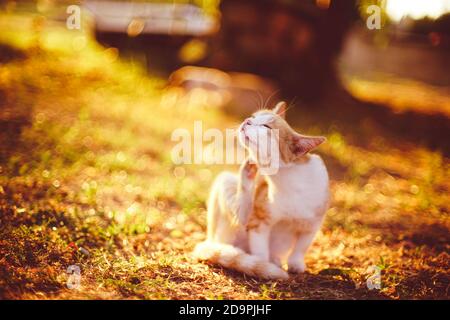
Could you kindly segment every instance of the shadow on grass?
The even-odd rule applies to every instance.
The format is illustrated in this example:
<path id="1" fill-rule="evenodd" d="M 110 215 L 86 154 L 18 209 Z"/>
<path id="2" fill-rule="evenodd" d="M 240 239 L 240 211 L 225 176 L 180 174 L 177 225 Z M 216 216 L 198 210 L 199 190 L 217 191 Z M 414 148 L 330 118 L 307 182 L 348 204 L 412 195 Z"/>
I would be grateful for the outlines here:
<path id="1" fill-rule="evenodd" d="M 261 297 L 268 299 L 379 299 L 390 299 L 388 296 L 377 290 L 370 291 L 365 285 L 358 286 L 345 270 L 337 269 L 324 269 L 315 274 L 307 272 L 302 274 L 294 275 L 291 274 L 289 280 L 280 282 L 264 281 L 246 276 L 234 271 L 227 270 L 223 270 L 224 274 L 233 279 L 234 282 L 246 287 L 249 291 L 258 292 Z"/>

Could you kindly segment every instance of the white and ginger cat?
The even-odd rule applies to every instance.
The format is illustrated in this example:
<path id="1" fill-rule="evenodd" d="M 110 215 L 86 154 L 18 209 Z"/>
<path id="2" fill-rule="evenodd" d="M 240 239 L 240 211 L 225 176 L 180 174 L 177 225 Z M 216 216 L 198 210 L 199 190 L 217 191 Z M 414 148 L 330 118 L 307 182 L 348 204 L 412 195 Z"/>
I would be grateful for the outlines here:
<path id="1" fill-rule="evenodd" d="M 288 272 L 300 273 L 305 271 L 304 257 L 322 223 L 328 205 L 329 191 L 329 181 L 326 167 L 319 156 L 307 153 L 325 141 L 325 137 L 307 136 L 295 132 L 284 119 L 286 104 L 281 102 L 272 110 L 262 110 L 255 113 L 252 117 L 245 120 L 238 129 L 240 143 L 249 150 L 250 158 L 241 165 L 238 175 L 224 171 L 217 177 L 212 187 L 207 207 L 207 240 L 197 245 L 193 253 L 197 259 L 209 261 L 253 276 L 269 279 L 288 279 L 288 274 L 283 268 L 287 261 Z M 279 168 L 275 174 L 263 175 L 260 170 L 263 159 L 258 153 L 256 139 L 267 136 L 267 130 L 276 129 L 279 143 Z"/>

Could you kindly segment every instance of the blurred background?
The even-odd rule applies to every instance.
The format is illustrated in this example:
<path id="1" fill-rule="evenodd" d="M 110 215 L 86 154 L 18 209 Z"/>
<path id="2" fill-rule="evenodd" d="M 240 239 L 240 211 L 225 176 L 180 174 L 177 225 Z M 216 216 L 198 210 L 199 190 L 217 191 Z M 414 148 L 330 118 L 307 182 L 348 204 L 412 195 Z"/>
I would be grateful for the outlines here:
<path id="1" fill-rule="evenodd" d="M 449 217 L 450 161 L 450 0 L 320 0 L 62 1 L 47 0 L 25 1 L 0 0 L 0 298 L 244 298 L 388 298 L 448 298 L 450 227 Z M 324 158 L 330 173 L 333 199 L 325 224 L 306 261 L 311 271 L 288 284 L 259 283 L 219 269 L 210 269 L 189 260 L 185 255 L 205 234 L 205 200 L 214 176 L 229 165 L 174 165 L 170 159 L 172 131 L 180 127 L 192 131 L 194 121 L 202 119 L 204 128 L 234 128 L 255 109 L 273 106 L 281 98 L 289 103 L 288 120 L 301 133 L 326 135 L 329 141 L 316 151 Z M 83 267 L 83 290 L 71 291 L 65 287 L 65 268 L 73 263 Z M 370 265 L 377 265 L 383 272 L 383 290 L 369 292 L 364 283 Z M 207 159 L 209 148 L 201 151 Z"/>
<path id="2" fill-rule="evenodd" d="M 150 75 L 166 79 L 169 86 L 178 86 L 190 91 L 203 88 L 205 96 L 220 97 L 220 104 L 254 108 L 254 95 L 261 95 L 264 101 L 270 97 L 292 99 L 311 108 L 339 110 L 339 114 L 353 114 L 355 105 L 354 97 L 374 103 L 389 104 L 395 108 L 394 112 L 412 112 L 406 124 L 370 108 L 370 118 L 377 117 L 402 131 L 417 125 L 433 132 L 431 140 L 439 138 L 441 130 L 449 128 L 441 121 L 432 117 L 433 128 L 427 128 L 421 117 L 415 117 L 414 110 L 429 114 L 449 114 L 448 91 L 450 81 L 448 72 L 449 62 L 450 5 L 448 0 L 416 1 L 407 3 L 400 0 L 379 1 L 363 0 L 341 2 L 328 0 L 235 1 L 231 0 L 153 1 L 5 1 L 0 1 L 6 12 L 33 13 L 38 24 L 65 25 L 70 14 L 66 9 L 70 5 L 78 5 L 81 9 L 83 31 L 92 34 L 99 43 L 116 51 L 120 57 L 146 68 Z M 379 7 L 379 27 L 374 29 L 368 27 L 371 14 L 370 5 Z M 396 92 L 411 89 L 410 102 L 396 96 Z M 423 84 L 420 95 L 425 101 L 417 103 L 413 90 Z M 392 90 L 385 90 L 387 82 Z"/>
<path id="3" fill-rule="evenodd" d="M 19 12 L 33 14 L 38 24 L 65 25 L 69 15 L 66 9 L 69 5 L 78 4 L 81 9 L 83 32 L 91 33 L 99 44 L 110 48 L 123 59 L 144 67 L 149 74 L 166 80 L 168 86 L 180 87 L 211 102 L 238 112 L 247 113 L 258 107 L 255 98 L 264 100 L 283 98 L 308 108 L 326 113 L 324 118 L 343 117 L 346 123 L 352 115 L 355 121 L 362 121 L 360 114 L 384 124 L 409 138 L 418 139 L 433 147 L 449 148 L 444 132 L 448 132 L 448 122 L 439 115 L 449 116 L 449 33 L 450 15 L 449 1 L 443 0 L 405 2 L 400 0 L 381 1 L 359 0 L 342 2 L 329 0 L 279 1 L 235 1 L 231 0 L 151 1 L 40 1 L 1 1 L 6 12 Z M 379 28 L 369 28 L 372 4 L 379 7 Z M 389 112 L 377 107 L 390 106 Z"/>

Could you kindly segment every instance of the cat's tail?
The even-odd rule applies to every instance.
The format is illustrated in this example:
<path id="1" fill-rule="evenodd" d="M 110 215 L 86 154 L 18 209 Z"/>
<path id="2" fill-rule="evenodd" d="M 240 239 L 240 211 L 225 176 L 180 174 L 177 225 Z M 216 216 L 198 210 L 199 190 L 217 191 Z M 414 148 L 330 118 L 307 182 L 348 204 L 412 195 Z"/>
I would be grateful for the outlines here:
<path id="1" fill-rule="evenodd" d="M 288 273 L 273 263 L 261 260 L 259 257 L 249 254 L 238 248 L 231 245 L 209 241 L 205 241 L 198 244 L 195 248 L 193 254 L 198 260 L 208 261 L 212 263 L 218 264 L 224 267 L 244 273 L 248 275 L 266 279 L 288 279 Z"/>

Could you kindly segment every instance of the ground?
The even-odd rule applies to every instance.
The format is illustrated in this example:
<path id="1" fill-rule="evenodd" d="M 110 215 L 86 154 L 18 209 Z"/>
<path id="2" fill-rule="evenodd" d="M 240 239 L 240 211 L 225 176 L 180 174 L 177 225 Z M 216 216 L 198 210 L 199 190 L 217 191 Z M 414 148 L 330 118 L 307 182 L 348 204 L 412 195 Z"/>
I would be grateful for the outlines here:
<path id="1" fill-rule="evenodd" d="M 323 227 L 306 258 L 308 271 L 287 281 L 263 281 L 193 260 L 190 255 L 192 248 L 205 237 L 205 200 L 213 177 L 226 166 L 189 165 L 177 166 L 170 161 L 171 133 L 175 128 L 193 129 L 193 120 L 202 120 L 205 127 L 233 128 L 242 120 L 210 104 L 206 106 L 193 95 L 187 95 L 179 88 L 165 88 L 162 80 L 150 77 L 137 65 L 119 60 L 116 49 L 100 47 L 87 33 L 69 31 L 37 18 L 10 15 L 0 19 L 0 144 L 0 298 L 25 299 L 311 299 L 448 299 L 450 278 L 449 265 L 449 215 L 450 161 L 441 151 L 388 134 L 369 121 L 357 126 L 351 123 L 346 126 L 329 125 L 330 121 L 320 121 L 320 112 L 293 107 L 288 112 L 288 118 L 301 132 L 325 134 L 329 141 L 318 150 L 328 166 L 331 178 L 332 201 Z M 81 287 L 69 289 L 67 267 L 77 264 L 81 269 Z M 381 271 L 381 289 L 368 290 L 366 282 L 374 265 Z M 379 84 L 379 96 L 390 89 Z M 406 103 L 421 103 L 405 98 Z"/>

